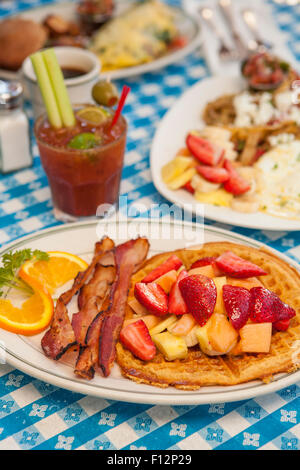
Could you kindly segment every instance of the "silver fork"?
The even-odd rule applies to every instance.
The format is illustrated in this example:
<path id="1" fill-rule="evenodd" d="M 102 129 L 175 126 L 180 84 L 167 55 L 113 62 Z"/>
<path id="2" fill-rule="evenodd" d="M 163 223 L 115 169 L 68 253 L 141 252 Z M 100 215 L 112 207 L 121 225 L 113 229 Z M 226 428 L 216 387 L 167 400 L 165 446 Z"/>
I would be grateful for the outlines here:
<path id="1" fill-rule="evenodd" d="M 242 11 L 242 16 L 245 23 L 248 27 L 252 34 L 254 39 L 252 39 L 248 42 L 248 46 L 249 50 L 255 51 L 262 52 L 273 47 L 273 44 L 269 42 L 262 39 L 259 33 L 256 16 L 253 10 L 247 8 Z"/>
<path id="2" fill-rule="evenodd" d="M 219 6 L 224 16 L 229 27 L 234 41 L 236 46 L 236 48 L 240 58 L 244 58 L 248 55 L 248 51 L 240 35 L 238 30 L 237 30 L 234 18 L 234 13 L 232 7 L 232 0 L 219 0 Z"/>
<path id="3" fill-rule="evenodd" d="M 198 10 L 202 18 L 208 25 L 216 36 L 219 42 L 219 46 L 218 53 L 220 60 L 225 61 L 236 60 L 240 58 L 239 54 L 237 50 L 228 46 L 226 39 L 222 32 L 218 29 L 214 20 L 214 12 L 212 8 L 207 7 L 203 7 Z"/>

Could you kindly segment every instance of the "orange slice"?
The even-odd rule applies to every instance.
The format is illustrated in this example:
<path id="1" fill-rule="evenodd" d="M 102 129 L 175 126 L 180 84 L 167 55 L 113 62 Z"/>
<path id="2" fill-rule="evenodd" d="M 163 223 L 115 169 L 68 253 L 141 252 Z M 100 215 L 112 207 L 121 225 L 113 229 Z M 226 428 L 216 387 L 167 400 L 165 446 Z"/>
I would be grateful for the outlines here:
<path id="1" fill-rule="evenodd" d="M 29 336 L 37 334 L 47 328 L 51 320 L 54 308 L 52 299 L 50 295 L 42 290 L 34 292 L 34 294 L 25 300 L 20 307 L 14 306 L 10 300 L 4 299 L 0 299 L 0 327 L 4 329 L 15 333 Z"/>
<path id="2" fill-rule="evenodd" d="M 42 288 L 52 294 L 58 288 L 62 286 L 69 281 L 75 278 L 78 273 L 85 270 L 88 266 L 86 262 L 77 256 L 66 252 L 52 251 L 48 253 L 50 259 L 46 261 L 36 260 L 30 260 L 24 263 L 24 265 L 20 268 L 19 275 L 23 280 L 33 287 L 37 284 L 39 284 L 38 290 Z"/>

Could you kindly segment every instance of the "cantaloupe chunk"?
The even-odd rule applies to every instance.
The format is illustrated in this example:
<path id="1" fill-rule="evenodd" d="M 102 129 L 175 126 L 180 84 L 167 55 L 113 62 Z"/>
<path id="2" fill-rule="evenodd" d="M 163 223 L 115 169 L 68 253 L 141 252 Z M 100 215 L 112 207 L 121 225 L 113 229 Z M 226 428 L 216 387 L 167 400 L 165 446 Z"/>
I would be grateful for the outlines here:
<path id="1" fill-rule="evenodd" d="M 233 356 L 237 356 L 243 354 L 243 352 L 241 348 L 241 342 L 239 341 L 230 351 L 228 354 Z"/>
<path id="2" fill-rule="evenodd" d="M 227 277 L 227 284 L 230 285 L 234 286 L 243 287 L 249 290 L 253 287 L 263 287 L 263 285 L 261 281 L 257 278 L 256 277 L 252 277 L 244 279 L 239 279 L 235 278 Z"/>
<path id="3" fill-rule="evenodd" d="M 188 334 L 192 328 L 196 325 L 196 321 L 192 314 L 183 314 L 175 324 L 169 327 L 169 331 L 173 334 L 181 336 L 184 336 Z"/>
<path id="4" fill-rule="evenodd" d="M 208 338 L 211 345 L 212 349 L 223 354 L 225 354 L 229 351 L 236 345 L 238 338 L 238 333 L 233 327 L 225 315 L 218 313 L 214 313 L 211 317 L 209 323 L 207 331 Z"/>
<path id="5" fill-rule="evenodd" d="M 171 288 L 173 285 L 177 280 L 177 274 L 176 270 L 172 270 L 164 274 L 154 281 L 160 285 L 167 294 L 170 292 Z"/>
<path id="6" fill-rule="evenodd" d="M 123 328 L 132 323 L 136 322 L 141 319 L 145 319 L 141 317 L 143 316 L 135 316 L 129 319 L 124 320 L 123 324 Z"/>
<path id="7" fill-rule="evenodd" d="M 149 330 L 153 328 L 158 325 L 161 321 L 161 319 L 154 315 L 151 314 L 143 316 L 141 318 L 145 323 Z"/>
<path id="8" fill-rule="evenodd" d="M 148 314 L 148 312 L 146 308 L 139 303 L 137 299 L 133 298 L 128 303 L 128 304 L 133 310 L 136 314 L 140 315 L 144 315 Z"/>
<path id="9" fill-rule="evenodd" d="M 214 278 L 215 276 L 215 272 L 212 266 L 213 265 L 208 265 L 204 266 L 192 269 L 189 271 L 188 272 L 189 275 L 200 274 L 206 276 L 210 278 Z"/>
<path id="10" fill-rule="evenodd" d="M 164 356 L 166 360 L 172 361 L 176 359 L 184 359 L 188 353 L 188 349 L 186 344 L 183 338 L 178 336 L 173 335 L 167 331 L 156 335 L 155 334 L 152 338 L 155 344 L 158 349 Z"/>
<path id="11" fill-rule="evenodd" d="M 151 336 L 155 335 L 163 331 L 173 324 L 177 321 L 177 317 L 175 315 L 171 315 L 166 318 L 158 323 L 157 325 L 150 329 L 150 331 L 149 331 Z"/>
<path id="12" fill-rule="evenodd" d="M 226 312 L 223 299 L 223 286 L 227 284 L 227 279 L 224 275 L 223 277 L 217 277 L 213 278 L 217 291 L 217 298 L 215 308 L 213 312 L 226 314 Z"/>
<path id="13" fill-rule="evenodd" d="M 251 323 L 247 324 L 239 330 L 240 336 L 241 338 L 240 343 L 242 352 L 255 353 L 268 353 L 270 349 L 272 333 L 272 323 Z"/>

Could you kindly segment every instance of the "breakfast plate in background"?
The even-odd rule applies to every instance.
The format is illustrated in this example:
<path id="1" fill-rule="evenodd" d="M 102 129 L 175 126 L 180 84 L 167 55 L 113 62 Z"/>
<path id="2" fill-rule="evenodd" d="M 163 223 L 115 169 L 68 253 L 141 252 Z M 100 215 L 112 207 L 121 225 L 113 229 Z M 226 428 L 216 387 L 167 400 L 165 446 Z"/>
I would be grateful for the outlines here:
<path id="1" fill-rule="evenodd" d="M 140 65 L 135 65 L 130 67 L 126 67 L 101 73 L 101 78 L 118 79 L 138 75 L 157 70 L 170 64 L 182 60 L 188 54 L 201 45 L 201 28 L 198 22 L 194 20 L 192 16 L 187 13 L 182 9 L 173 7 L 175 18 L 175 23 L 178 29 L 179 36 L 185 38 L 185 44 L 183 47 L 175 48 L 169 52 L 162 56 Z M 52 4 L 26 10 L 16 16 L 41 24 L 46 17 L 53 14 L 57 15 L 67 21 L 76 22 L 76 14 L 74 2 L 64 2 L 62 3 Z M 131 0 L 115 0 L 115 9 L 113 15 L 114 18 L 125 12 L 135 2 Z M 12 79 L 19 76 L 19 72 L 14 72 L 0 67 L 0 78 Z M 14 15 L 6 15 L 3 19 L 16 17 Z"/>
<path id="2" fill-rule="evenodd" d="M 178 405 L 204 404 L 234 401 L 248 399 L 276 391 L 297 382 L 300 376 L 300 371 L 275 375 L 273 381 L 267 384 L 257 380 L 233 386 L 204 386 L 194 391 L 181 390 L 170 387 L 162 389 L 158 387 L 136 383 L 123 377 L 116 363 L 109 377 L 103 378 L 98 374 L 90 381 L 78 378 L 74 374 L 72 362 L 65 358 L 58 361 L 52 361 L 44 355 L 40 343 L 43 333 L 32 336 L 24 336 L 1 329 L 1 353 L 5 346 L 6 362 L 27 374 L 57 386 L 80 393 L 116 400 L 139 403 Z M 165 233 L 166 227 L 166 221 L 153 221 L 149 219 L 139 219 L 115 222 L 111 220 L 84 222 L 64 225 L 48 229 L 35 233 L 11 243 L 1 250 L 1 256 L 11 250 L 21 250 L 25 248 L 51 251 L 64 250 L 77 255 L 87 262 L 91 261 L 94 243 L 101 238 L 104 234 L 113 238 L 116 244 L 124 242 L 130 236 L 142 235 L 148 237 L 150 245 L 149 257 L 166 251 L 202 245 L 205 242 L 230 242 L 247 246 L 251 249 L 260 248 L 267 249 L 283 261 L 298 269 L 298 265 L 286 256 L 280 253 L 265 247 L 252 239 L 213 227 L 197 224 L 177 222 L 171 222 L 169 228 L 172 235 L 164 238 L 161 234 Z M 76 306 L 72 305 L 73 300 L 69 305 L 69 312 L 76 311 Z"/>
<path id="3" fill-rule="evenodd" d="M 206 105 L 221 96 L 234 94 L 242 91 L 247 87 L 243 76 L 214 76 L 197 83 L 184 93 L 164 117 L 159 126 L 154 137 L 151 150 L 151 169 L 153 181 L 156 188 L 166 199 L 179 206 L 191 205 L 193 212 L 201 216 L 204 208 L 204 216 L 209 219 L 237 226 L 267 230 L 280 230 L 291 231 L 300 229 L 300 220 L 270 215 L 264 212 L 247 213 L 239 212 L 228 207 L 219 207 L 212 204 L 203 204 L 198 202 L 193 195 L 183 189 L 173 190 L 169 189 L 162 178 L 162 168 L 173 159 L 179 150 L 185 146 L 186 137 L 190 131 L 203 128 L 205 124 L 202 118 L 202 114 Z"/>

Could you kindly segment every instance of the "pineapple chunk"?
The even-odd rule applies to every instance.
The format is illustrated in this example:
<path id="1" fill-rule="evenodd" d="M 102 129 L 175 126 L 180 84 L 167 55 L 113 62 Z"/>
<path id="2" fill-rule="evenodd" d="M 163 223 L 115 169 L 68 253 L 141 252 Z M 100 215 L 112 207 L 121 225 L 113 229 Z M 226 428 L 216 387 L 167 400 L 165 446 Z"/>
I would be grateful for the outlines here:
<path id="1" fill-rule="evenodd" d="M 177 319 L 175 315 L 173 315 L 168 317 L 163 320 L 157 325 L 150 329 L 150 335 L 152 336 L 162 332 L 163 331 L 173 324 L 177 321 Z"/>
<path id="2" fill-rule="evenodd" d="M 195 332 L 200 348 L 205 354 L 210 355 L 214 355 L 215 353 L 210 343 L 208 336 L 208 329 L 210 321 L 210 318 L 203 327 L 198 326 L 198 327 L 195 331 Z"/>
<path id="3" fill-rule="evenodd" d="M 139 303 L 137 299 L 133 298 L 128 302 L 128 304 L 136 314 L 141 315 L 146 315 L 148 312 L 146 308 Z"/>
<path id="4" fill-rule="evenodd" d="M 179 176 L 186 170 L 194 164 L 194 160 L 193 157 L 189 157 L 181 155 L 177 156 L 171 161 L 162 167 L 162 178 L 163 180 L 166 184 L 175 179 Z"/>
<path id="5" fill-rule="evenodd" d="M 199 202 L 200 202 L 204 203 L 218 205 L 216 206 L 230 207 L 231 202 L 233 197 L 233 195 L 222 188 L 215 191 L 204 193 L 197 191 L 196 190 L 195 197 Z"/>
<path id="6" fill-rule="evenodd" d="M 226 313 L 226 312 L 223 299 L 223 286 L 227 284 L 227 279 L 224 275 L 223 277 L 217 277 L 213 278 L 213 280 L 217 289 L 217 298 L 215 307 L 214 312 L 227 314 Z"/>
<path id="7" fill-rule="evenodd" d="M 214 278 L 215 276 L 215 272 L 211 264 L 206 266 L 198 267 L 199 268 L 194 268 L 188 271 L 188 273 L 189 275 L 200 274 L 210 278 Z"/>
<path id="8" fill-rule="evenodd" d="M 270 349 L 272 333 L 272 323 L 250 323 L 242 327 L 239 331 L 241 339 L 240 342 L 241 351 L 251 353 L 268 353 Z"/>
<path id="9" fill-rule="evenodd" d="M 159 324 L 160 322 L 159 316 L 158 318 L 157 316 L 150 314 L 146 315 L 141 317 L 141 318 L 144 322 L 149 330 L 152 328 L 153 328 Z"/>
<path id="10" fill-rule="evenodd" d="M 179 176 L 177 178 L 173 179 L 166 184 L 168 184 L 168 188 L 172 190 L 176 190 L 182 187 L 183 186 L 192 179 L 192 178 L 196 173 L 196 169 L 194 168 L 189 168 Z M 188 157 L 183 157 L 186 158 L 190 158 Z"/>
<path id="11" fill-rule="evenodd" d="M 192 347 L 197 345 L 198 343 L 197 330 L 200 328 L 199 325 L 197 325 L 192 328 L 187 335 L 182 338 L 185 340 L 187 347 Z"/>
<path id="12" fill-rule="evenodd" d="M 192 179 L 191 184 L 195 191 L 201 193 L 209 193 L 215 191 L 219 189 L 221 185 L 218 183 L 214 183 L 207 180 L 201 176 L 197 173 Z"/>
<path id="13" fill-rule="evenodd" d="M 158 349 L 164 356 L 166 360 L 172 361 L 176 359 L 185 359 L 188 353 L 188 349 L 185 340 L 181 337 L 173 335 L 167 331 L 156 335 L 155 334 L 152 338 L 155 344 Z"/>
<path id="14" fill-rule="evenodd" d="M 173 285 L 177 280 L 177 271 L 173 270 L 170 271 L 164 274 L 154 281 L 160 285 L 167 294 L 170 292 L 171 288 Z"/>

